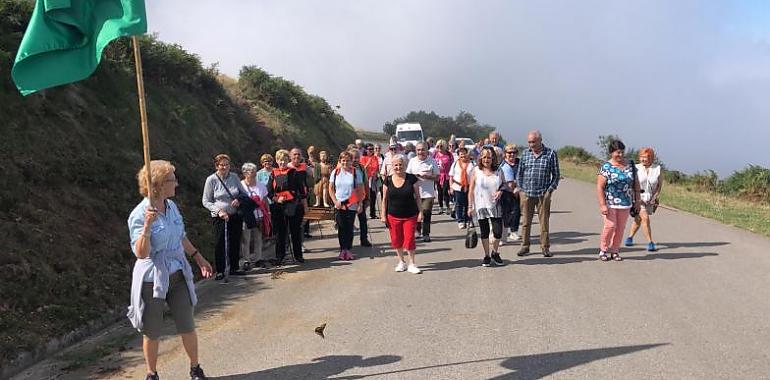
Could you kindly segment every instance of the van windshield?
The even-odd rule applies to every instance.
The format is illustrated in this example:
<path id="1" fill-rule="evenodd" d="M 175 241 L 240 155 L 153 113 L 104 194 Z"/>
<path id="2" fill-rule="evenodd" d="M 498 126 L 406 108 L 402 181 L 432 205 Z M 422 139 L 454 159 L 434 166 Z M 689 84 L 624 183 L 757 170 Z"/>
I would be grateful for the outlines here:
<path id="1" fill-rule="evenodd" d="M 397 136 L 400 141 L 421 141 L 422 139 L 422 132 L 420 131 L 399 131 L 398 133 L 397 131 Z"/>

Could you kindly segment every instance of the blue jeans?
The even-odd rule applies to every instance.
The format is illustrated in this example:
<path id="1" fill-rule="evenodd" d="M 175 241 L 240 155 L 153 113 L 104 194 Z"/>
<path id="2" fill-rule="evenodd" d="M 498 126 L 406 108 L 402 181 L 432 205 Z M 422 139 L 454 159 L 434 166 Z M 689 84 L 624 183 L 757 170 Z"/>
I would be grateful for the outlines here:
<path id="1" fill-rule="evenodd" d="M 458 191 L 454 190 L 455 208 L 455 217 L 458 223 L 466 223 L 470 221 L 470 219 L 467 214 L 468 210 L 468 193 L 464 191 Z"/>

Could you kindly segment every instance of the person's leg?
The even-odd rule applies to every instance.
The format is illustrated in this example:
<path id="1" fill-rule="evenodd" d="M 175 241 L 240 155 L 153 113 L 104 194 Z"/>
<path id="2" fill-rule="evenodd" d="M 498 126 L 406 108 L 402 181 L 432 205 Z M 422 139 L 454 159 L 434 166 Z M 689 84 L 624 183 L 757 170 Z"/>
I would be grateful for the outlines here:
<path id="1" fill-rule="evenodd" d="M 295 260 L 299 261 L 303 260 L 302 243 L 303 236 L 302 235 L 303 213 L 297 212 L 293 217 L 289 218 L 289 230 L 291 241 L 293 253 Z"/>
<path id="2" fill-rule="evenodd" d="M 240 244 L 240 250 L 242 254 L 245 261 L 253 261 L 255 255 L 252 253 L 254 252 L 251 248 L 254 232 L 252 232 L 258 228 L 250 229 L 246 228 L 245 222 L 243 225 Z"/>
<path id="3" fill-rule="evenodd" d="M 630 209 L 617 209 L 615 213 L 615 228 L 611 243 L 610 252 L 617 254 L 619 254 L 620 248 L 621 243 L 623 239 L 623 234 L 625 230 L 626 223 L 629 217 L 630 213 Z"/>
<path id="4" fill-rule="evenodd" d="M 485 257 L 490 257 L 490 243 L 489 245 L 490 226 L 489 219 L 480 219 L 478 220 L 480 231 L 480 235 L 479 237 L 481 241 Z"/>
<path id="5" fill-rule="evenodd" d="M 462 191 L 454 191 L 455 205 L 455 215 L 457 222 L 462 224 L 466 223 L 467 219 L 467 194 Z"/>
<path id="6" fill-rule="evenodd" d="M 370 190 L 370 197 L 369 195 L 370 203 L 370 218 L 374 220 L 377 216 L 376 212 L 377 196 L 377 187 L 373 186 Z"/>
<path id="7" fill-rule="evenodd" d="M 263 252 L 264 246 L 264 236 L 261 228 L 256 228 L 252 238 L 253 242 L 254 256 L 256 261 L 264 261 L 267 259 L 267 255 Z"/>
<path id="8" fill-rule="evenodd" d="M 148 374 L 157 372 L 157 366 L 160 332 L 163 323 L 163 313 L 165 305 L 165 300 L 153 298 L 153 283 L 148 282 L 142 284 L 141 296 L 145 306 L 142 316 L 143 328 L 142 332 L 143 336 L 143 343 L 142 343 L 146 366 Z"/>
<path id="9" fill-rule="evenodd" d="M 212 223 L 214 228 L 215 248 L 215 267 L 217 273 L 224 273 L 226 265 L 225 262 L 224 238 L 225 224 L 226 223 L 223 219 L 219 218 L 212 218 Z"/>
<path id="10" fill-rule="evenodd" d="M 228 254 L 230 265 L 230 272 L 237 271 L 240 269 L 240 251 L 241 243 L 240 245 L 243 221 L 241 217 L 237 215 L 231 215 L 228 221 L 228 237 L 229 249 Z"/>
<path id="11" fill-rule="evenodd" d="M 519 197 L 518 195 L 514 195 L 512 202 L 512 219 L 510 228 L 512 232 L 518 233 L 521 217 L 521 207 Z"/>
<path id="12" fill-rule="evenodd" d="M 444 204 L 445 198 L 442 185 L 438 182 L 435 183 L 437 198 L 438 204 L 440 208 L 441 212 L 443 212 L 444 208 Z"/>
<path id="13" fill-rule="evenodd" d="M 492 252 L 499 252 L 499 248 L 503 235 L 503 225 L 502 218 L 490 218 L 491 227 L 494 240 L 492 244 Z"/>
<path id="14" fill-rule="evenodd" d="M 603 215 L 603 228 L 600 237 L 600 251 L 606 253 L 612 253 L 610 250 L 612 246 L 613 237 L 614 237 L 617 226 L 616 221 L 616 215 L 617 209 L 609 208 L 607 215 Z"/>
<path id="15" fill-rule="evenodd" d="M 408 251 L 410 256 L 411 264 L 415 264 L 414 257 L 414 252 L 416 248 L 416 243 L 415 239 L 414 234 L 409 231 L 414 231 L 414 230 L 418 224 L 417 221 L 417 215 L 406 219 L 402 219 L 401 233 L 402 233 L 404 237 L 403 241 L 402 248 Z"/>
<path id="16" fill-rule="evenodd" d="M 368 223 L 366 213 L 366 208 L 359 213 L 358 212 L 357 217 L 359 222 L 360 242 L 362 246 L 369 246 L 370 244 L 368 240 Z"/>
<path id="17" fill-rule="evenodd" d="M 276 262 L 280 264 L 284 260 L 286 253 L 286 247 L 288 235 L 288 227 L 289 219 L 281 213 L 274 213 L 273 226 L 276 237 L 275 247 L 276 257 Z"/>
<path id="18" fill-rule="evenodd" d="M 335 210 L 335 222 L 337 226 L 338 243 L 341 251 L 345 249 L 343 247 L 345 244 L 346 239 L 347 241 L 346 235 L 346 231 L 344 228 L 340 228 L 345 224 L 344 217 L 344 210 Z"/>
<path id="19" fill-rule="evenodd" d="M 638 214 L 634 219 L 631 226 L 628 237 L 632 241 L 633 238 L 638 231 L 642 223 L 640 214 L 639 216 Z"/>
<path id="20" fill-rule="evenodd" d="M 184 348 L 190 361 L 191 367 L 198 366 L 198 345 L 197 336 L 195 331 L 194 312 L 190 296 L 189 289 L 182 273 L 178 271 L 170 276 L 169 287 L 166 298 L 171 315 L 174 321 L 177 332 L 181 337 Z"/>
<path id="21" fill-rule="evenodd" d="M 431 229 L 430 225 L 431 223 L 432 208 L 433 206 L 434 198 L 423 198 L 422 201 L 423 216 L 422 231 L 423 236 L 429 236 Z"/>
<path id="22" fill-rule="evenodd" d="M 356 215 L 356 211 L 349 210 L 345 210 L 346 235 L 346 239 L 344 247 L 345 250 L 351 250 L 353 246 L 354 234 L 354 226 L 357 214 Z"/>
<path id="23" fill-rule="evenodd" d="M 651 223 L 650 216 L 644 208 L 642 208 L 639 214 L 639 216 L 641 220 L 641 224 L 646 237 L 648 241 L 649 242 L 653 242 L 652 234 L 651 229 Z"/>
<path id="24" fill-rule="evenodd" d="M 547 192 L 542 198 L 538 213 L 541 230 L 540 242 L 543 253 L 549 252 L 550 248 L 549 231 L 549 225 L 551 202 L 552 192 Z"/>
<path id="25" fill-rule="evenodd" d="M 531 198 L 527 196 L 522 192 L 520 195 L 520 202 L 523 215 L 523 220 L 521 224 L 522 238 L 522 243 L 520 253 L 524 253 L 529 252 L 530 247 L 531 225 L 532 221 L 537 198 Z"/>
<path id="26" fill-rule="evenodd" d="M 157 373 L 157 363 L 159 347 L 159 339 L 151 339 L 144 335 L 143 340 L 143 351 L 145 359 L 146 367 L 148 373 Z"/>

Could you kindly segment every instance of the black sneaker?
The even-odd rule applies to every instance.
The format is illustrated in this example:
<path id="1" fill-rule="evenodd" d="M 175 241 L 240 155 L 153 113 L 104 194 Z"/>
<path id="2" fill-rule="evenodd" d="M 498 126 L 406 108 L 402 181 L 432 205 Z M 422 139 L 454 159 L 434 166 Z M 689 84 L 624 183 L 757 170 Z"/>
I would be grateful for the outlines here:
<path id="1" fill-rule="evenodd" d="M 190 372 L 190 376 L 191 380 L 206 380 L 207 378 L 199 364 L 194 367 L 191 367 Z"/>
<path id="2" fill-rule="evenodd" d="M 158 380 L 160 379 L 157 373 L 157 372 L 151 374 L 149 373 L 146 375 L 145 380 Z"/>
<path id="3" fill-rule="evenodd" d="M 543 256 L 546 257 L 552 257 L 553 255 L 549 249 L 545 249 L 544 251 L 543 249 Z"/>
<path id="4" fill-rule="evenodd" d="M 363 240 L 360 245 L 363 247 L 371 247 L 372 245 L 372 243 L 367 240 Z"/>
<path id="5" fill-rule="evenodd" d="M 502 266 L 505 264 L 504 263 L 499 253 L 497 252 L 493 252 L 491 256 L 492 263 L 497 266 Z"/>
<path id="6" fill-rule="evenodd" d="M 429 235 L 424 235 L 423 238 L 423 242 L 427 243 L 432 241 L 431 240 L 431 239 Z"/>
<path id="7" fill-rule="evenodd" d="M 219 281 L 223 280 L 224 277 L 224 273 L 216 273 L 215 278 L 213 278 L 217 281 Z"/>
<path id="8" fill-rule="evenodd" d="M 523 247 L 517 252 L 517 256 L 518 256 L 522 257 L 527 255 L 528 254 L 530 253 L 529 248 L 525 248 Z"/>
<path id="9" fill-rule="evenodd" d="M 306 233 L 302 236 L 304 236 L 304 238 L 310 239 L 314 237 L 314 236 L 309 233 Z"/>
<path id="10" fill-rule="evenodd" d="M 489 267 L 491 264 L 491 258 L 489 256 L 485 256 L 483 259 L 482 264 L 480 264 L 484 267 Z"/>
<path id="11" fill-rule="evenodd" d="M 301 257 L 297 258 L 297 257 L 294 258 L 295 262 L 300 263 L 305 263 L 305 259 Z"/>

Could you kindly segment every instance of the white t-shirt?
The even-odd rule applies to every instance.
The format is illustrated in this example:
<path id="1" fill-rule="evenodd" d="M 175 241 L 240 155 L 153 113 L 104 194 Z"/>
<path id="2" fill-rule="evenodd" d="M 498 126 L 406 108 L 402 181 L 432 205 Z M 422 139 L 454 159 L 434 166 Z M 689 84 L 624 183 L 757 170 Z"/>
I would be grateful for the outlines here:
<path id="1" fill-rule="evenodd" d="M 641 194 L 641 201 L 648 202 L 653 201 L 652 196 L 658 184 L 661 171 L 661 167 L 658 165 L 653 165 L 647 168 L 642 164 L 636 164 L 637 174 L 641 190 L 643 191 Z"/>
<path id="2" fill-rule="evenodd" d="M 333 169 L 330 176 L 330 182 L 334 184 L 335 192 L 335 196 L 338 201 L 343 202 L 351 198 L 356 187 L 363 185 L 363 173 L 358 168 L 354 168 L 355 174 L 342 169 Z M 355 203 L 348 206 L 348 210 L 357 210 L 357 206 Z"/>
<path id="3" fill-rule="evenodd" d="M 259 197 L 262 201 L 266 201 L 268 193 L 266 186 L 262 183 L 258 181 L 254 181 L 257 183 L 253 186 L 248 186 L 244 180 L 240 181 L 246 190 L 249 197 L 251 197 L 255 195 Z M 262 219 L 263 215 L 261 210 L 258 206 L 254 210 L 255 217 L 257 220 Z"/>
<path id="4" fill-rule="evenodd" d="M 474 207 L 477 219 L 485 219 L 493 217 L 495 218 L 502 217 L 502 211 L 498 201 L 494 199 L 494 195 L 501 187 L 504 182 L 503 174 L 499 171 L 494 172 L 493 174 L 488 176 L 480 168 L 474 168 L 475 184 L 473 191 L 474 199 Z"/>
<path id="5" fill-rule="evenodd" d="M 461 186 L 457 183 L 461 182 L 461 173 L 462 171 L 458 161 L 455 161 L 450 168 L 449 175 L 452 180 L 451 185 L 453 191 L 462 191 Z M 475 165 L 472 161 L 468 161 L 466 169 L 466 180 L 469 185 L 473 174 Z"/>
<path id="6" fill-rule="evenodd" d="M 411 174 L 418 175 L 429 174 L 436 177 L 439 173 L 438 167 L 432 157 L 428 156 L 423 162 L 417 157 L 411 158 L 407 167 L 406 172 Z M 420 179 L 418 183 L 420 190 L 420 194 L 421 198 L 435 198 L 435 180 L 428 180 Z"/>

